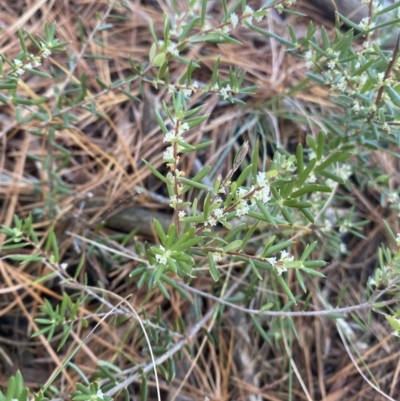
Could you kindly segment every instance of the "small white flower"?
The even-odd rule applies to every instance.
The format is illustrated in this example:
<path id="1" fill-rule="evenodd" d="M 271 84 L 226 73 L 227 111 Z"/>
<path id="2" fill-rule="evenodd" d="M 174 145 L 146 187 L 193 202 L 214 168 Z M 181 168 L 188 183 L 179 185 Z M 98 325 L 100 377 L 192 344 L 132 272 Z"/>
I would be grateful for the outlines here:
<path id="1" fill-rule="evenodd" d="M 157 261 L 159 261 L 157 262 L 163 265 L 167 265 L 167 258 L 165 256 L 156 254 L 155 256 Z"/>
<path id="2" fill-rule="evenodd" d="M 181 124 L 180 129 L 183 133 L 184 132 L 190 129 L 190 128 L 189 124 L 185 122 L 186 123 Z"/>
<path id="3" fill-rule="evenodd" d="M 217 220 L 212 216 L 210 216 L 212 215 L 208 216 L 207 223 L 206 225 L 215 226 L 217 224 Z"/>
<path id="4" fill-rule="evenodd" d="M 104 393 L 99 389 L 96 394 L 96 398 L 99 399 L 103 400 L 104 398 Z"/>
<path id="5" fill-rule="evenodd" d="M 249 15 L 251 16 L 245 17 L 247 18 L 242 19 L 242 27 L 247 28 L 247 27 L 246 23 L 251 24 L 252 22 L 253 16 Z"/>
<path id="6" fill-rule="evenodd" d="M 27 63 L 26 66 L 25 64 L 23 68 L 26 69 L 32 69 L 33 68 L 31 63 Z"/>
<path id="7" fill-rule="evenodd" d="M 194 81 L 192 84 L 193 89 L 198 89 L 199 85 L 197 81 Z"/>
<path id="8" fill-rule="evenodd" d="M 211 252 L 211 255 L 214 261 L 217 262 L 222 260 L 222 253 L 217 252 L 213 252 L 212 254 Z"/>
<path id="9" fill-rule="evenodd" d="M 308 69 L 312 68 L 314 64 L 313 61 L 313 52 L 312 50 L 308 50 L 305 54 L 305 56 L 306 64 L 305 64 L 307 69 Z"/>
<path id="10" fill-rule="evenodd" d="M 48 47 L 44 47 L 42 48 L 43 52 L 43 55 L 42 53 L 43 58 L 47 58 L 50 54 L 51 56 L 51 52 L 50 49 L 46 48 Z"/>
<path id="11" fill-rule="evenodd" d="M 267 184 L 266 176 L 265 172 L 258 172 L 257 175 L 257 183 L 259 186 L 263 186 Z"/>
<path id="12" fill-rule="evenodd" d="M 159 247 L 162 252 L 163 250 L 163 254 L 155 254 L 155 257 L 156 259 L 160 264 L 167 265 L 167 258 L 170 257 L 170 251 L 165 251 L 165 249 L 161 244 Z"/>
<path id="13" fill-rule="evenodd" d="M 360 110 L 360 104 L 356 101 L 354 101 L 353 106 L 352 108 L 355 113 L 358 113 Z"/>
<path id="14" fill-rule="evenodd" d="M 229 22 L 231 23 L 232 27 L 236 27 L 238 23 L 239 20 L 237 14 L 233 13 L 230 15 Z"/>
<path id="15" fill-rule="evenodd" d="M 172 43 L 168 46 L 167 51 L 171 53 L 172 55 L 177 56 L 179 55 L 179 52 L 176 46 L 176 44 Z"/>
<path id="16" fill-rule="evenodd" d="M 340 253 L 341 253 L 343 254 L 347 252 L 347 249 L 346 244 L 342 243 L 340 245 Z"/>
<path id="17" fill-rule="evenodd" d="M 172 146 L 170 146 L 164 151 L 163 158 L 164 160 L 168 161 L 172 159 L 174 159 L 174 151 Z"/>
<path id="18" fill-rule="evenodd" d="M 213 211 L 213 212 L 216 217 L 219 218 L 223 216 L 223 210 L 222 208 L 218 208 Z"/>
<path id="19" fill-rule="evenodd" d="M 254 9 L 251 7 L 247 5 L 246 6 L 244 10 L 243 15 L 252 15 L 254 13 Z"/>
<path id="20" fill-rule="evenodd" d="M 328 63 L 328 68 L 330 69 L 334 69 L 335 66 L 337 61 L 335 58 L 334 60 L 330 60 Z"/>
<path id="21" fill-rule="evenodd" d="M 359 26 L 365 31 L 372 29 L 375 27 L 375 23 L 371 21 L 369 17 L 365 17 L 360 21 Z"/>
<path id="22" fill-rule="evenodd" d="M 166 133 L 168 134 L 165 134 L 165 136 L 163 142 L 170 142 L 172 143 L 176 137 L 175 135 L 175 131 L 173 130 L 170 131 Z"/>
<path id="23" fill-rule="evenodd" d="M 346 233 L 347 233 L 349 226 L 350 225 L 346 222 L 345 222 L 339 226 L 339 233 L 343 234 Z"/>
<path id="24" fill-rule="evenodd" d="M 394 204 L 392 203 L 397 203 L 399 200 L 399 196 L 397 192 L 392 192 L 388 194 L 388 198 L 387 199 L 389 203 Z"/>
<path id="25" fill-rule="evenodd" d="M 400 233 L 398 233 L 396 239 L 396 243 L 399 248 L 400 246 Z"/>
<path id="26" fill-rule="evenodd" d="M 184 211 L 182 210 L 178 212 L 178 215 L 179 219 L 185 218 L 184 217 L 188 214 Z"/>
<path id="27" fill-rule="evenodd" d="M 60 268 L 64 270 L 66 270 L 68 266 L 68 264 L 66 263 L 62 263 L 61 265 L 60 263 Z"/>
<path id="28" fill-rule="evenodd" d="M 261 199 L 264 204 L 270 201 L 271 198 L 270 193 L 270 187 L 268 186 L 264 186 L 264 188 L 260 191 L 259 191 L 261 198 Z"/>
<path id="29" fill-rule="evenodd" d="M 18 76 L 19 74 L 19 76 L 24 74 L 25 72 L 25 70 L 21 68 L 18 68 L 15 72 Z"/>
<path id="30" fill-rule="evenodd" d="M 175 37 L 179 37 L 182 33 L 183 32 L 183 28 L 180 26 L 178 27 L 176 27 L 170 30 L 170 32 L 171 36 Z"/>
<path id="31" fill-rule="evenodd" d="M 326 232 L 330 232 L 331 231 L 333 226 L 330 220 L 326 219 L 325 218 L 323 229 L 322 227 L 322 231 Z"/>
<path id="32" fill-rule="evenodd" d="M 269 257 L 271 258 L 266 258 L 266 261 L 272 265 L 273 268 L 275 266 L 277 262 L 276 257 Z"/>
<path id="33" fill-rule="evenodd" d="M 177 206 L 179 201 L 176 195 L 175 195 L 171 197 L 170 200 L 170 205 L 173 209 L 174 208 Z"/>
<path id="34" fill-rule="evenodd" d="M 277 265 L 275 266 L 277 273 L 277 274 L 279 277 L 282 273 L 287 271 L 287 268 L 284 266 Z"/>
<path id="35" fill-rule="evenodd" d="M 283 266 L 285 266 L 286 262 L 292 262 L 294 259 L 294 257 L 290 255 L 287 251 L 283 250 L 281 253 L 280 261 Z"/>
<path id="36" fill-rule="evenodd" d="M 252 195 L 251 202 L 253 204 L 255 204 L 257 200 L 260 200 L 264 204 L 270 201 L 271 198 L 270 193 L 270 187 L 266 185 L 266 186 L 258 188 L 257 189 L 253 196 Z"/>
<path id="37" fill-rule="evenodd" d="M 281 250 L 281 259 L 285 258 L 289 256 L 289 253 L 287 251 L 283 250 L 282 252 Z"/>
<path id="38" fill-rule="evenodd" d="M 229 97 L 229 93 L 227 92 L 230 92 L 232 90 L 229 84 L 224 87 L 220 89 L 220 93 L 224 100 L 227 100 Z"/>
<path id="39" fill-rule="evenodd" d="M 21 67 L 23 64 L 21 60 L 17 59 L 16 58 L 13 62 L 16 67 Z"/>
<path id="40" fill-rule="evenodd" d="M 243 201 L 240 201 L 236 207 L 236 215 L 239 217 L 247 214 L 249 210 L 249 206 L 248 206 L 247 202 Z"/>
<path id="41" fill-rule="evenodd" d="M 347 86 L 347 81 L 345 77 L 343 75 L 339 80 L 337 84 L 336 85 L 336 89 L 339 91 L 344 92 L 346 90 Z"/>
<path id="42" fill-rule="evenodd" d="M 316 181 L 316 176 L 312 173 L 311 173 L 308 178 L 307 181 L 310 183 L 315 183 Z"/>
<path id="43" fill-rule="evenodd" d="M 338 176 L 345 180 L 346 180 L 351 176 L 352 172 L 351 166 L 347 165 L 345 165 L 338 168 L 337 172 Z"/>
<path id="44" fill-rule="evenodd" d="M 268 13 L 269 10 L 265 10 L 267 11 L 267 13 L 263 15 L 264 14 L 262 14 L 257 17 L 255 17 L 255 19 L 257 22 L 261 22 Z M 262 9 L 257 10 L 260 11 L 262 11 Z"/>
<path id="45" fill-rule="evenodd" d="M 239 199 L 241 199 L 245 196 L 246 196 L 248 192 L 245 188 L 241 187 L 239 187 L 237 191 L 237 195 Z"/>
<path id="46" fill-rule="evenodd" d="M 190 89 L 181 89 L 181 92 L 185 95 L 183 96 L 190 97 L 192 94 L 192 90 Z"/>

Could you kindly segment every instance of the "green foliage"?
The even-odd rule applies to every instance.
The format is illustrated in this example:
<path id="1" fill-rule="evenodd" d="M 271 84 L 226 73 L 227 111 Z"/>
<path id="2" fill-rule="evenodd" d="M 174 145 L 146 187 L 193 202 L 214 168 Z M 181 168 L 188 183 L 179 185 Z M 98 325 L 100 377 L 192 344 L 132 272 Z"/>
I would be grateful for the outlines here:
<path id="1" fill-rule="evenodd" d="M 4 394 L 0 389 L 0 401 L 11 401 L 15 400 L 22 401 L 26 401 L 29 397 L 29 391 L 28 387 L 24 387 L 23 378 L 19 370 L 18 372 L 8 380 L 7 387 Z"/>
<path id="2" fill-rule="evenodd" d="M 59 304 L 46 299 L 40 307 L 41 317 L 34 319 L 40 326 L 33 336 L 45 335 L 48 342 L 61 333 L 57 351 L 70 342 L 74 326 L 79 320 L 86 327 L 88 322 L 79 313 L 89 300 L 95 299 L 107 306 L 102 287 L 98 285 L 99 295 L 77 279 L 83 263 L 84 254 L 74 277 L 68 275 L 55 229 L 51 226 L 42 240 L 33 223 L 44 216 L 54 218 L 59 211 L 60 200 L 71 192 L 70 185 L 60 177 L 60 170 L 70 165 L 70 151 L 55 140 L 58 133 L 75 125 L 77 118 L 74 112 L 78 107 L 99 118 L 106 117 L 97 109 L 96 98 L 110 91 L 121 92 L 129 101 L 140 102 L 142 97 L 131 94 L 130 85 L 134 82 L 152 85 L 153 89 L 165 88 L 169 94 L 155 113 L 161 137 L 167 146 L 162 156 L 167 173 L 148 160 L 142 162 L 166 190 L 175 219 L 166 230 L 161 221 L 154 220 L 155 243 L 135 243 L 135 255 L 114 252 L 112 261 L 135 260 L 130 274 L 139 289 L 158 290 L 163 297 L 170 299 L 170 288 L 186 299 L 212 295 L 190 287 L 197 278 L 206 274 L 211 276 L 225 306 L 234 308 L 253 299 L 256 282 L 269 286 L 282 296 L 265 296 L 261 307 L 250 315 L 257 333 L 267 343 L 278 342 L 290 333 L 290 342 L 300 338 L 290 317 L 291 308 L 301 301 L 307 310 L 310 297 L 310 283 L 326 278 L 320 270 L 326 265 L 324 257 L 347 253 L 343 238 L 344 233 L 362 237 L 362 229 L 369 221 L 358 219 L 354 208 L 349 208 L 344 216 L 337 210 L 339 186 L 349 193 L 351 176 L 360 183 L 367 182 L 382 194 L 382 204 L 389 202 L 392 209 L 398 210 L 397 197 L 389 189 L 387 176 L 365 167 L 370 150 L 380 150 L 399 156 L 391 147 L 399 145 L 400 90 L 397 80 L 400 69 L 398 50 L 383 50 L 370 36 L 380 25 L 373 26 L 379 15 L 392 11 L 400 3 L 384 9 L 376 9 L 370 19 L 358 25 L 339 15 L 351 29 L 344 33 L 338 26 L 332 39 L 324 27 L 319 31 L 310 23 L 306 37 L 299 41 L 293 28 L 289 27 L 290 40 L 256 26 L 274 8 L 281 12 L 294 12 L 287 7 L 291 2 L 274 1 L 255 12 L 241 0 L 232 5 L 222 0 L 224 15 L 212 28 L 208 26 L 207 0 L 201 2 L 191 1 L 183 14 L 172 1 L 173 15 L 165 14 L 161 34 L 150 21 L 149 29 L 153 40 L 146 64 L 129 59 L 132 76 L 107 84 L 99 77 L 94 78 L 100 89 L 94 96 L 88 92 L 89 77 L 85 74 L 70 82 L 76 63 L 71 57 L 70 74 L 61 85 L 60 72 L 40 70 L 41 62 L 53 52 L 66 51 L 68 43 L 56 40 L 56 24 L 44 25 L 44 37 L 35 37 L 23 30 L 17 31 L 22 50 L 13 61 L 0 54 L 0 102 L 16 105 L 17 124 L 37 127 L 29 132 L 47 142 L 48 151 L 44 159 L 28 154 L 28 158 L 40 162 L 47 173 L 48 192 L 45 197 L 45 207 L 23 220 L 15 215 L 13 227 L 3 226 L 0 232 L 7 237 L 2 247 L 6 258 L 23 264 L 42 263 L 51 272 L 37 279 L 36 283 L 58 278 L 64 283 L 75 284 L 79 290 L 71 296 L 64 291 Z M 264 132 L 249 142 L 243 141 L 224 174 L 215 174 L 216 166 L 204 166 L 190 178 L 179 168 L 187 154 L 197 155 L 212 142 L 189 143 L 188 131 L 200 129 L 210 116 L 204 113 L 205 106 L 192 101 L 192 95 L 217 95 L 221 101 L 242 105 L 259 89 L 246 81 L 246 71 L 232 68 L 222 70 L 220 58 L 216 59 L 209 82 L 200 87 L 193 77 L 204 66 L 201 53 L 189 59 L 190 50 L 201 43 L 216 45 L 242 45 L 231 33 L 239 25 L 283 45 L 291 57 L 304 58 L 309 69 L 308 78 L 285 95 L 289 97 L 311 85 L 326 85 L 331 91 L 331 100 L 342 113 L 320 116 L 319 128 L 292 152 L 274 145 L 267 167 L 262 159 Z M 148 399 L 148 377 L 155 366 L 165 381 L 172 382 L 176 374 L 175 336 L 182 338 L 187 329 L 183 321 L 176 322 L 175 333 L 164 324 L 162 313 L 148 318 L 144 311 L 139 315 L 121 307 L 122 316 L 142 321 L 142 334 L 138 341 L 145 350 L 151 349 L 147 364 L 139 365 L 126 383 L 117 366 L 109 361 L 100 363 L 94 376 L 104 378 L 105 387 L 78 371 L 85 384 L 77 383 L 72 399 L 78 401 L 110 401 L 115 393 L 113 385 L 127 385 L 140 378 L 141 399 Z M 378 253 L 380 264 L 365 290 L 373 308 L 384 315 L 398 337 L 400 332 L 399 314 L 371 295 L 377 287 L 397 289 L 400 253 L 382 245 Z M 46 96 L 22 97 L 19 92 L 19 80 L 26 73 L 53 82 L 55 106 L 49 111 L 50 98 Z M 21 373 L 9 380 L 6 396 L 0 392 L 0 401 L 26 401 L 29 391 L 24 387 Z M 240 272 L 248 271 L 242 291 L 234 298 L 227 288 L 232 270 L 222 271 L 225 265 L 237 267 Z M 88 239 L 88 255 L 100 248 L 105 253 L 113 250 L 110 244 Z M 273 320 L 269 328 L 264 327 L 261 318 L 269 313 L 287 317 L 284 323 Z M 170 69 L 172 61 L 179 62 L 185 71 L 177 78 Z M 113 29 L 113 25 L 100 18 L 99 31 Z M 328 251 L 320 252 L 321 239 L 329 239 Z M 399 249 L 399 238 L 387 227 L 390 236 Z M 356 48 L 358 38 L 365 41 L 361 52 Z M 212 315 L 215 323 L 221 311 L 218 306 Z M 296 120 L 302 118 L 293 114 L 280 117 Z M 78 24 L 81 41 L 84 36 L 81 20 Z M 43 401 L 47 388 L 35 398 Z M 123 245 L 132 239 L 127 236 L 120 241 Z M 36 49 L 35 55 L 27 51 L 31 46 Z M 207 332 L 210 342 L 215 341 L 211 332 Z M 182 339 L 181 348 L 191 345 Z M 271 99 L 271 107 L 281 99 Z M 153 354 L 162 358 L 155 363 Z M 327 213 L 333 203 L 334 213 Z"/>

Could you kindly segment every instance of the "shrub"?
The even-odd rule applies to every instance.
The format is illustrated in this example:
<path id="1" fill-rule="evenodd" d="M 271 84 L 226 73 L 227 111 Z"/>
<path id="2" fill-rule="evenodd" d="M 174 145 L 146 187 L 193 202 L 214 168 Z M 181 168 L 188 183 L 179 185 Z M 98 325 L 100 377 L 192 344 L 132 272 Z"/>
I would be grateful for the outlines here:
<path id="1" fill-rule="evenodd" d="M 102 77 L 74 74 L 84 57 L 94 60 L 109 60 L 104 55 L 86 53 L 92 43 L 106 47 L 100 32 L 116 29 L 109 20 L 124 21 L 123 9 L 131 10 L 125 1 L 111 2 L 86 40 L 84 21 L 77 23 L 82 45 L 79 56 L 69 56 L 68 68 L 55 62 L 43 72 L 41 65 L 54 52 L 68 52 L 68 43 L 56 39 L 56 24 L 45 24 L 43 37 L 37 37 L 22 29 L 18 30 L 21 52 L 13 59 L 1 54 L 1 103 L 15 108 L 15 125 L 39 140 L 46 153 L 26 155 L 39 166 L 44 176 L 33 185 L 43 202 L 26 215 L 15 214 L 13 224 L 3 225 L 3 261 L 18 263 L 23 268 L 34 267 L 30 285 L 61 288 L 61 296 L 44 296 L 36 316 L 33 336 L 66 355 L 46 384 L 36 392 L 35 400 L 61 397 L 61 388 L 55 381 L 60 374 L 79 382 L 67 392 L 75 400 L 110 400 L 123 394 L 128 400 L 138 390 L 131 383 L 140 383 L 141 399 L 160 398 L 160 383 L 174 383 L 174 400 L 201 358 L 212 358 L 216 350 L 229 359 L 229 344 L 223 322 L 242 318 L 255 338 L 286 356 L 278 373 L 291 376 L 285 391 L 292 395 L 294 374 L 308 399 L 312 399 L 293 358 L 293 343 L 306 341 L 295 319 L 309 322 L 312 316 L 329 317 L 352 359 L 368 342 L 356 338 L 355 329 L 372 336 L 374 323 L 383 315 L 398 337 L 400 330 L 396 299 L 400 243 L 393 217 L 398 213 L 398 192 L 390 172 L 375 163 L 376 157 L 397 157 L 400 134 L 397 121 L 400 109 L 398 43 L 393 51 L 383 48 L 373 32 L 399 23 L 394 19 L 377 25 L 378 16 L 398 11 L 399 2 L 385 8 L 376 2 L 368 2 L 371 16 L 357 24 L 338 14 L 334 30 L 318 29 L 311 23 L 302 39 L 291 25 L 279 34 L 262 24 L 271 12 L 299 15 L 291 1 L 273 1 L 256 11 L 243 1 L 218 3 L 223 18 L 216 20 L 206 1 L 191 1 L 184 6 L 174 2 L 164 16 L 162 30 L 147 14 L 151 39 L 148 60 L 144 62 L 131 53 L 123 70 L 111 83 Z M 99 100 L 106 95 L 122 96 L 131 104 L 154 108 L 156 142 L 144 135 L 143 140 L 153 143 L 155 151 L 122 166 L 83 136 L 75 134 L 83 120 L 106 120 L 114 129 L 106 106 Z M 258 106 L 254 98 L 260 90 L 246 68 L 236 68 L 224 57 L 216 55 L 218 47 L 243 46 L 236 33 L 243 31 L 279 46 L 291 64 L 303 63 L 309 71 L 302 80 Z M 68 177 L 79 161 L 73 146 L 85 151 L 87 163 L 96 163 L 110 173 L 109 181 L 132 168 L 135 174 L 144 174 L 140 181 L 150 183 L 149 172 L 156 178 L 156 191 L 133 190 L 128 182 L 120 184 L 132 192 L 91 219 L 68 212 L 76 188 Z M 343 287 L 333 306 L 328 290 L 344 284 L 332 282 L 332 271 L 350 251 L 345 244 L 353 238 L 365 238 L 367 224 L 386 219 L 387 243 L 373 250 L 379 261 L 358 299 L 353 301 Z M 112 235 L 102 226 L 122 205 L 145 198 L 162 199 L 171 212 L 171 222 L 154 217 L 152 242 L 132 230 L 127 234 Z M 98 329 L 112 339 L 111 326 L 132 332 L 136 361 L 124 353 L 126 338 L 106 361 L 99 355 L 95 365 L 85 370 L 75 360 Z M 233 141 L 214 149 L 218 156 L 210 164 L 205 152 L 212 144 L 210 127 L 218 112 L 211 112 L 210 101 L 218 101 L 222 109 L 252 116 L 247 126 L 235 128 Z M 296 143 L 285 144 L 270 134 L 263 113 L 266 107 L 274 119 L 306 127 Z M 89 284 L 88 267 L 92 265 L 123 282 L 130 288 L 128 297 L 113 290 L 99 280 Z M 17 374 L 10 382 L 4 400 L 27 398 L 21 374 Z M 28 75 L 52 82 L 52 92 L 42 95 L 22 82 Z M 324 104 L 300 103 L 295 98 L 322 88 L 329 91 Z M 200 388 L 197 395 L 222 400 L 223 394 Z M 373 376 L 369 378 L 360 370 L 363 377 L 374 390 L 382 393 Z M 64 233 L 59 222 L 66 218 L 74 222 Z M 260 387 L 277 378 L 275 373 L 260 379 Z M 235 396 L 225 394 L 225 399 L 235 399 L 238 389 L 231 383 Z M 161 99 L 160 107 L 152 103 L 156 93 Z M 204 375 L 218 375 L 215 365 Z M 128 154 L 126 142 L 121 139 L 121 149 Z M 136 311 L 129 298 L 133 292 Z M 179 309 L 192 310 L 180 316 Z M 364 198 L 365 211 L 358 205 Z M 81 201 L 96 206 L 89 198 Z M 173 319 L 166 305 L 174 310 Z M 370 194 L 371 200 L 358 194 Z"/>

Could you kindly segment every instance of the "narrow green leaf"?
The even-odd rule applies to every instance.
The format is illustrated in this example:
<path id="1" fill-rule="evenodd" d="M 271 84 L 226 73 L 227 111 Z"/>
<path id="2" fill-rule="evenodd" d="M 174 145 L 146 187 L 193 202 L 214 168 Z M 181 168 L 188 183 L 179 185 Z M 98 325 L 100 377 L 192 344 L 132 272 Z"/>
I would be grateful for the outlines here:
<path id="1" fill-rule="evenodd" d="M 282 215 L 287 222 L 292 226 L 293 224 L 293 220 L 289 211 L 286 207 L 282 206 L 280 210 L 282 214 Z"/>
<path id="2" fill-rule="evenodd" d="M 25 68 L 25 70 L 33 75 L 40 76 L 38 77 L 45 78 L 52 78 L 52 75 L 51 75 L 47 73 L 36 70 L 29 68 Z"/>
<path id="3" fill-rule="evenodd" d="M 160 222 L 156 219 L 154 219 L 153 224 L 154 224 L 154 228 L 162 244 L 165 246 L 166 239 L 166 235 Z"/>
<path id="4" fill-rule="evenodd" d="M 302 173 L 303 174 L 300 174 L 297 182 L 296 183 L 296 187 L 301 187 L 304 183 L 313 170 L 317 160 L 315 158 L 311 160 L 310 161 L 307 166 Z"/>
<path id="5" fill-rule="evenodd" d="M 252 259 L 249 259 L 249 262 L 252 270 L 255 275 L 258 279 L 258 280 L 262 281 L 262 277 L 260 273 L 257 269 Z"/>
<path id="6" fill-rule="evenodd" d="M 23 33 L 21 29 L 17 29 L 19 30 L 17 31 L 21 46 L 22 49 L 25 54 L 28 54 L 28 52 L 24 37 L 23 38 Z"/>
<path id="7" fill-rule="evenodd" d="M 252 164 L 252 176 L 255 183 L 257 180 L 258 169 L 259 151 L 259 141 L 257 138 L 252 154 L 252 160 L 251 158 Z"/>
<path id="8" fill-rule="evenodd" d="M 208 0 L 202 0 L 201 3 L 201 10 L 200 23 L 201 27 L 203 27 L 205 23 L 206 14 L 207 10 L 207 6 Z"/>
<path id="9" fill-rule="evenodd" d="M 250 315 L 251 318 L 256 329 L 260 335 L 267 343 L 271 344 L 271 341 L 268 335 L 264 329 L 262 327 L 259 321 L 256 316 L 252 315 Z"/>
<path id="10" fill-rule="evenodd" d="M 163 284 L 161 279 L 160 279 L 156 281 L 156 284 L 161 293 L 164 297 L 165 299 L 170 300 L 170 296 L 167 290 Z"/>
<path id="11" fill-rule="evenodd" d="M 161 129 L 164 134 L 167 134 L 168 130 L 158 110 L 156 108 L 155 111 L 155 115 L 157 122 Z"/>
<path id="12" fill-rule="evenodd" d="M 121 89 L 120 90 L 121 92 L 131 100 L 135 102 L 140 102 L 140 99 L 137 97 L 133 95 L 129 92 L 125 90 Z"/>
<path id="13" fill-rule="evenodd" d="M 168 180 L 160 173 L 149 163 L 146 160 L 142 159 L 142 160 L 153 174 L 162 181 L 167 184 L 170 184 Z"/>
<path id="14" fill-rule="evenodd" d="M 29 39 L 32 43 L 37 49 L 41 49 L 41 46 L 40 45 L 36 40 L 29 32 L 24 29 L 24 33 L 28 36 Z"/>
<path id="15" fill-rule="evenodd" d="M 267 250 L 267 252 L 263 253 L 262 257 L 266 257 L 271 256 L 275 253 L 288 248 L 294 244 L 294 242 L 289 240 L 288 240 L 275 245 L 274 246 L 270 246 Z"/>
<path id="16" fill-rule="evenodd" d="M 299 209 L 302 214 L 307 218 L 307 220 L 314 224 L 314 218 L 310 212 L 310 211 L 305 208 L 300 208 L 302 209 Z"/>
<path id="17" fill-rule="evenodd" d="M 243 184 L 252 171 L 252 164 L 249 164 L 241 173 L 236 182 L 238 188 L 243 185 Z"/>
<path id="18" fill-rule="evenodd" d="M 301 144 L 299 143 L 296 149 L 297 167 L 297 171 L 298 175 L 301 175 L 304 169 L 304 168 L 303 149 Z"/>
<path id="19" fill-rule="evenodd" d="M 240 251 L 243 251 L 248 242 L 253 236 L 254 232 L 257 227 L 259 223 L 259 220 L 253 224 L 247 232 L 242 242 L 240 249 Z"/>
<path id="20" fill-rule="evenodd" d="M 204 184 L 188 179 L 184 177 L 179 177 L 179 181 L 180 181 L 185 184 L 190 185 L 191 187 L 207 191 L 212 191 L 212 188 Z"/>
<path id="21" fill-rule="evenodd" d="M 196 182 L 200 182 L 206 175 L 208 175 L 211 170 L 211 168 L 210 166 L 206 166 L 197 174 L 191 179 Z M 190 185 L 185 185 L 180 192 L 182 194 L 186 192 L 192 188 Z"/>
<path id="22" fill-rule="evenodd" d="M 223 248 L 225 253 L 227 253 L 241 248 L 242 242 L 242 240 L 235 240 Z"/>
<path id="23" fill-rule="evenodd" d="M 296 198 L 308 193 L 313 192 L 318 188 L 318 184 L 308 184 L 301 188 L 295 191 L 294 191 L 290 194 L 290 198 Z"/>
<path id="24" fill-rule="evenodd" d="M 277 275 L 276 277 L 279 283 L 283 290 L 286 294 L 291 300 L 296 306 L 297 304 L 296 299 L 291 291 L 283 277 L 281 275 Z"/>
<path id="25" fill-rule="evenodd" d="M 321 160 L 323 154 L 323 150 L 325 141 L 325 136 L 322 130 L 318 134 L 317 138 L 317 142 L 316 155 L 318 161 Z"/>
<path id="26" fill-rule="evenodd" d="M 296 46 L 295 44 L 271 32 L 267 31 L 249 23 L 245 22 L 243 23 L 250 29 L 264 36 L 275 39 L 276 40 L 280 43 L 290 48 L 295 48 Z"/>
<path id="27" fill-rule="evenodd" d="M 335 152 L 335 153 L 331 155 L 323 162 L 320 165 L 315 168 L 315 173 L 319 173 L 323 171 L 327 167 L 332 164 L 339 161 L 343 161 L 342 162 L 352 156 L 352 153 L 348 152 Z"/>
<path id="28" fill-rule="evenodd" d="M 147 401 L 149 392 L 148 389 L 148 384 L 147 377 L 144 375 L 142 376 L 140 387 L 140 397 L 141 401 Z"/>
<path id="29" fill-rule="evenodd" d="M 307 290 L 302 276 L 299 270 L 297 269 L 295 269 L 295 273 L 296 275 L 297 281 L 299 284 L 304 293 L 307 293 Z"/>
<path id="30" fill-rule="evenodd" d="M 317 277 L 324 278 L 325 276 L 324 274 L 320 272 L 313 269 L 312 269 L 305 267 L 300 267 L 301 270 L 305 272 L 311 276 L 315 276 Z"/>
<path id="31" fill-rule="evenodd" d="M 304 262 L 315 248 L 317 244 L 317 241 L 316 241 L 311 244 L 308 244 L 301 256 L 300 259 L 301 262 Z"/>
<path id="32" fill-rule="evenodd" d="M 208 258 L 210 273 L 215 282 L 216 282 L 219 280 L 220 276 L 219 272 L 217 268 L 214 260 L 211 253 L 208 253 Z"/>
<path id="33" fill-rule="evenodd" d="M 384 86 L 384 89 L 385 91 L 388 95 L 393 104 L 397 107 L 400 107 L 400 95 L 393 87 L 389 86 Z"/>
<path id="34" fill-rule="evenodd" d="M 153 61 L 152 59 L 152 64 L 157 67 L 159 67 L 163 65 L 166 59 L 166 55 L 165 53 L 161 53 L 154 57 Z"/>
<path id="35" fill-rule="evenodd" d="M 188 216 L 181 219 L 182 222 L 199 223 L 204 222 L 204 215 L 202 214 L 200 215 Z"/>
<path id="36" fill-rule="evenodd" d="M 34 105 L 34 101 L 31 99 L 27 99 L 16 97 L 12 97 L 14 98 L 11 98 L 12 103 L 17 104 L 26 105 L 30 105 L 28 106 Z"/>

